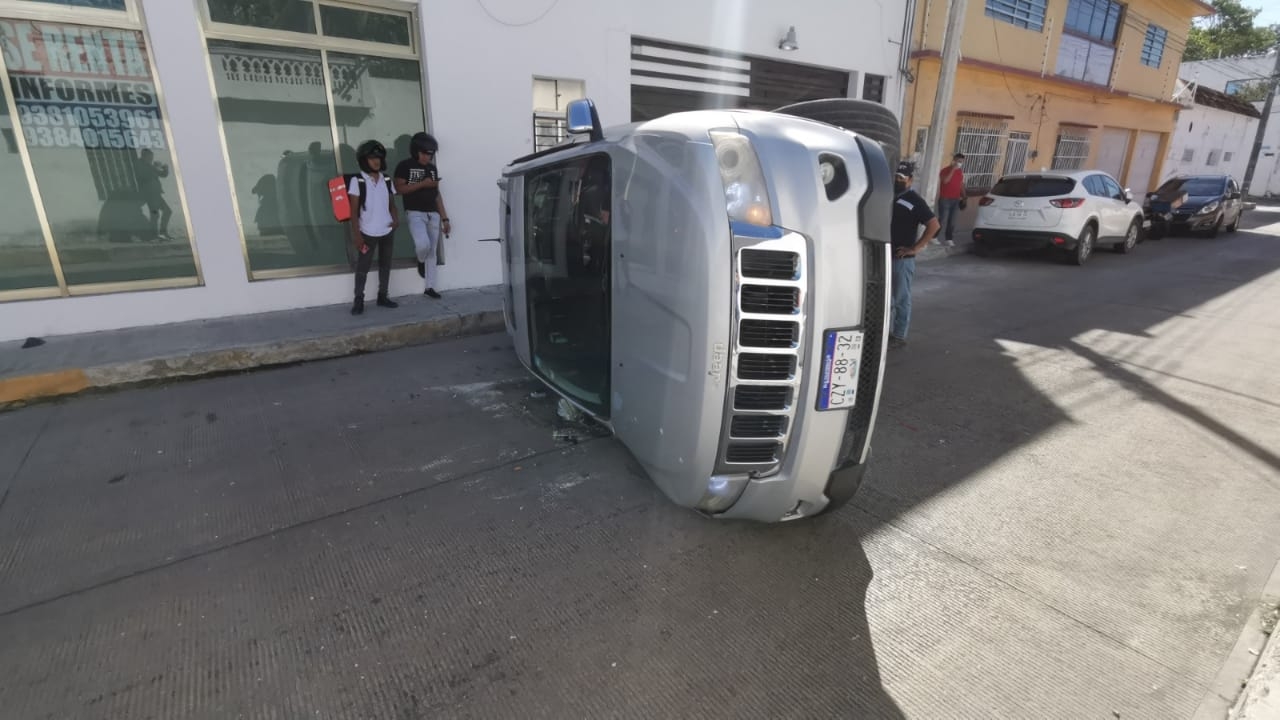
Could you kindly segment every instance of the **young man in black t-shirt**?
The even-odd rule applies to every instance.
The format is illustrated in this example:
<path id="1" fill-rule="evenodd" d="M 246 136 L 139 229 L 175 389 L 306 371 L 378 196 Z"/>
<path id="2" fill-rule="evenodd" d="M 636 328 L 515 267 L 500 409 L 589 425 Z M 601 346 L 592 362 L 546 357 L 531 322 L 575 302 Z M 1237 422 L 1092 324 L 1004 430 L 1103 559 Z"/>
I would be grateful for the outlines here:
<path id="1" fill-rule="evenodd" d="M 893 256 L 892 269 L 892 314 L 890 348 L 899 348 L 905 346 L 911 316 L 911 285 L 914 274 L 916 254 L 927 246 L 940 230 L 940 223 L 923 198 L 910 187 L 914 172 L 914 163 L 904 161 L 899 164 L 895 181 L 895 196 L 891 225 L 891 240 Z M 925 228 L 923 234 L 919 232 L 921 225 Z"/>
<path id="2" fill-rule="evenodd" d="M 410 233 L 414 241 L 419 273 L 425 280 L 425 295 L 438 299 L 440 295 L 435 288 L 440 254 L 440 235 L 449 236 L 451 229 L 440 190 L 440 177 L 435 164 L 438 142 L 429 134 L 421 132 L 412 136 L 410 144 L 410 157 L 398 164 L 394 173 L 394 182 L 397 193 L 402 196 Z"/>

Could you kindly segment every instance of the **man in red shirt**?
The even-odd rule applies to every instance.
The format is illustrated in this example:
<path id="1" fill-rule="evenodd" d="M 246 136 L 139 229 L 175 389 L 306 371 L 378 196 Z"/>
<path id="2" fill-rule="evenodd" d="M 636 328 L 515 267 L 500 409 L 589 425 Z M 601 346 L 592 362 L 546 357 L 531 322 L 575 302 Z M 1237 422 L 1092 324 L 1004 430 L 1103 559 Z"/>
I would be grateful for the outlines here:
<path id="1" fill-rule="evenodd" d="M 944 229 L 944 244 L 949 247 L 954 247 L 953 237 L 956 219 L 965 197 L 965 182 L 962 168 L 965 155 L 961 153 L 956 153 L 951 164 L 940 171 L 940 184 L 938 208 L 938 218 Z"/>

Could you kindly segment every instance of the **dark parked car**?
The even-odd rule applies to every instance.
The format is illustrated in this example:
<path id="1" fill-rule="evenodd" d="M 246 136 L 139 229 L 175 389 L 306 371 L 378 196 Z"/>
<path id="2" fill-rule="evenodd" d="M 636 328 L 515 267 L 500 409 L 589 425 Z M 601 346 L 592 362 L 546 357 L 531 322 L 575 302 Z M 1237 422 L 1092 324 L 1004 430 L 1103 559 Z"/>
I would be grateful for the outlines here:
<path id="1" fill-rule="evenodd" d="M 1175 177 L 1166 181 L 1154 192 L 1147 195 L 1144 211 L 1150 223 L 1150 237 L 1155 238 L 1179 232 L 1198 232 L 1214 238 L 1223 228 L 1233 233 L 1238 227 L 1245 208 L 1238 183 L 1230 175 L 1189 175 Z"/>

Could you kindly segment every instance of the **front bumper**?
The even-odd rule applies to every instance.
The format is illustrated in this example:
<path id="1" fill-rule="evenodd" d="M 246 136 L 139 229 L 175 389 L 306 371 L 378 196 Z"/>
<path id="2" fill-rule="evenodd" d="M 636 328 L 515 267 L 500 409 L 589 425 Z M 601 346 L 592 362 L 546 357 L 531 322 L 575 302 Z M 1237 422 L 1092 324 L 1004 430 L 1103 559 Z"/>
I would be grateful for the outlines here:
<path id="1" fill-rule="evenodd" d="M 1173 215 L 1169 224 L 1172 230 L 1177 231 L 1191 232 L 1209 230 L 1215 227 L 1221 216 L 1217 213 L 1211 213 L 1207 215 L 1187 215 L 1177 214 Z"/>
<path id="2" fill-rule="evenodd" d="M 975 245 L 996 249 L 1034 249 L 1047 247 L 1069 249 L 1074 248 L 1078 241 L 1076 237 L 1063 233 L 1044 231 L 1030 231 L 980 228 L 973 231 L 973 238 Z"/>

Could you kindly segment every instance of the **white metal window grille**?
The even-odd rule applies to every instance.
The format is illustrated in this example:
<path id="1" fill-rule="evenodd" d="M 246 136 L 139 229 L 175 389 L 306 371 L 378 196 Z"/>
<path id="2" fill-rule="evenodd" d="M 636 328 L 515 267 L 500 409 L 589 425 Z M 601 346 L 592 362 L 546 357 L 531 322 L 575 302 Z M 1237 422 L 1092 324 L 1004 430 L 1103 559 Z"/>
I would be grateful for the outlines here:
<path id="1" fill-rule="evenodd" d="M 1007 128 L 1006 120 L 961 115 L 958 120 L 955 152 L 966 155 L 964 171 L 966 190 L 984 191 L 992 187 L 995 183 L 998 164 L 1001 156 L 1001 147 Z"/>
<path id="2" fill-rule="evenodd" d="M 1186 148 L 1183 153 L 1182 160 L 1183 163 L 1190 163 L 1194 161 L 1195 153 L 1194 148 Z"/>
<path id="3" fill-rule="evenodd" d="M 1052 170 L 1078 170 L 1083 168 L 1087 162 L 1090 154 L 1090 134 L 1087 129 L 1079 128 L 1065 128 L 1059 131 L 1052 164 Z"/>
<path id="4" fill-rule="evenodd" d="M 1046 0 L 986 0 L 985 7 L 985 15 L 1020 27 L 1039 32 L 1043 30 L 1046 13 Z"/>
<path id="5" fill-rule="evenodd" d="M 1005 159 L 1003 170 L 1003 174 L 1008 175 L 1025 171 L 1028 159 L 1031 134 L 1024 132 L 1011 132 L 1006 144 Z"/>
<path id="6" fill-rule="evenodd" d="M 567 138 L 567 125 L 564 116 L 560 114 L 539 113 L 535 112 L 533 116 L 533 127 L 534 151 L 536 152 L 552 148 Z"/>

